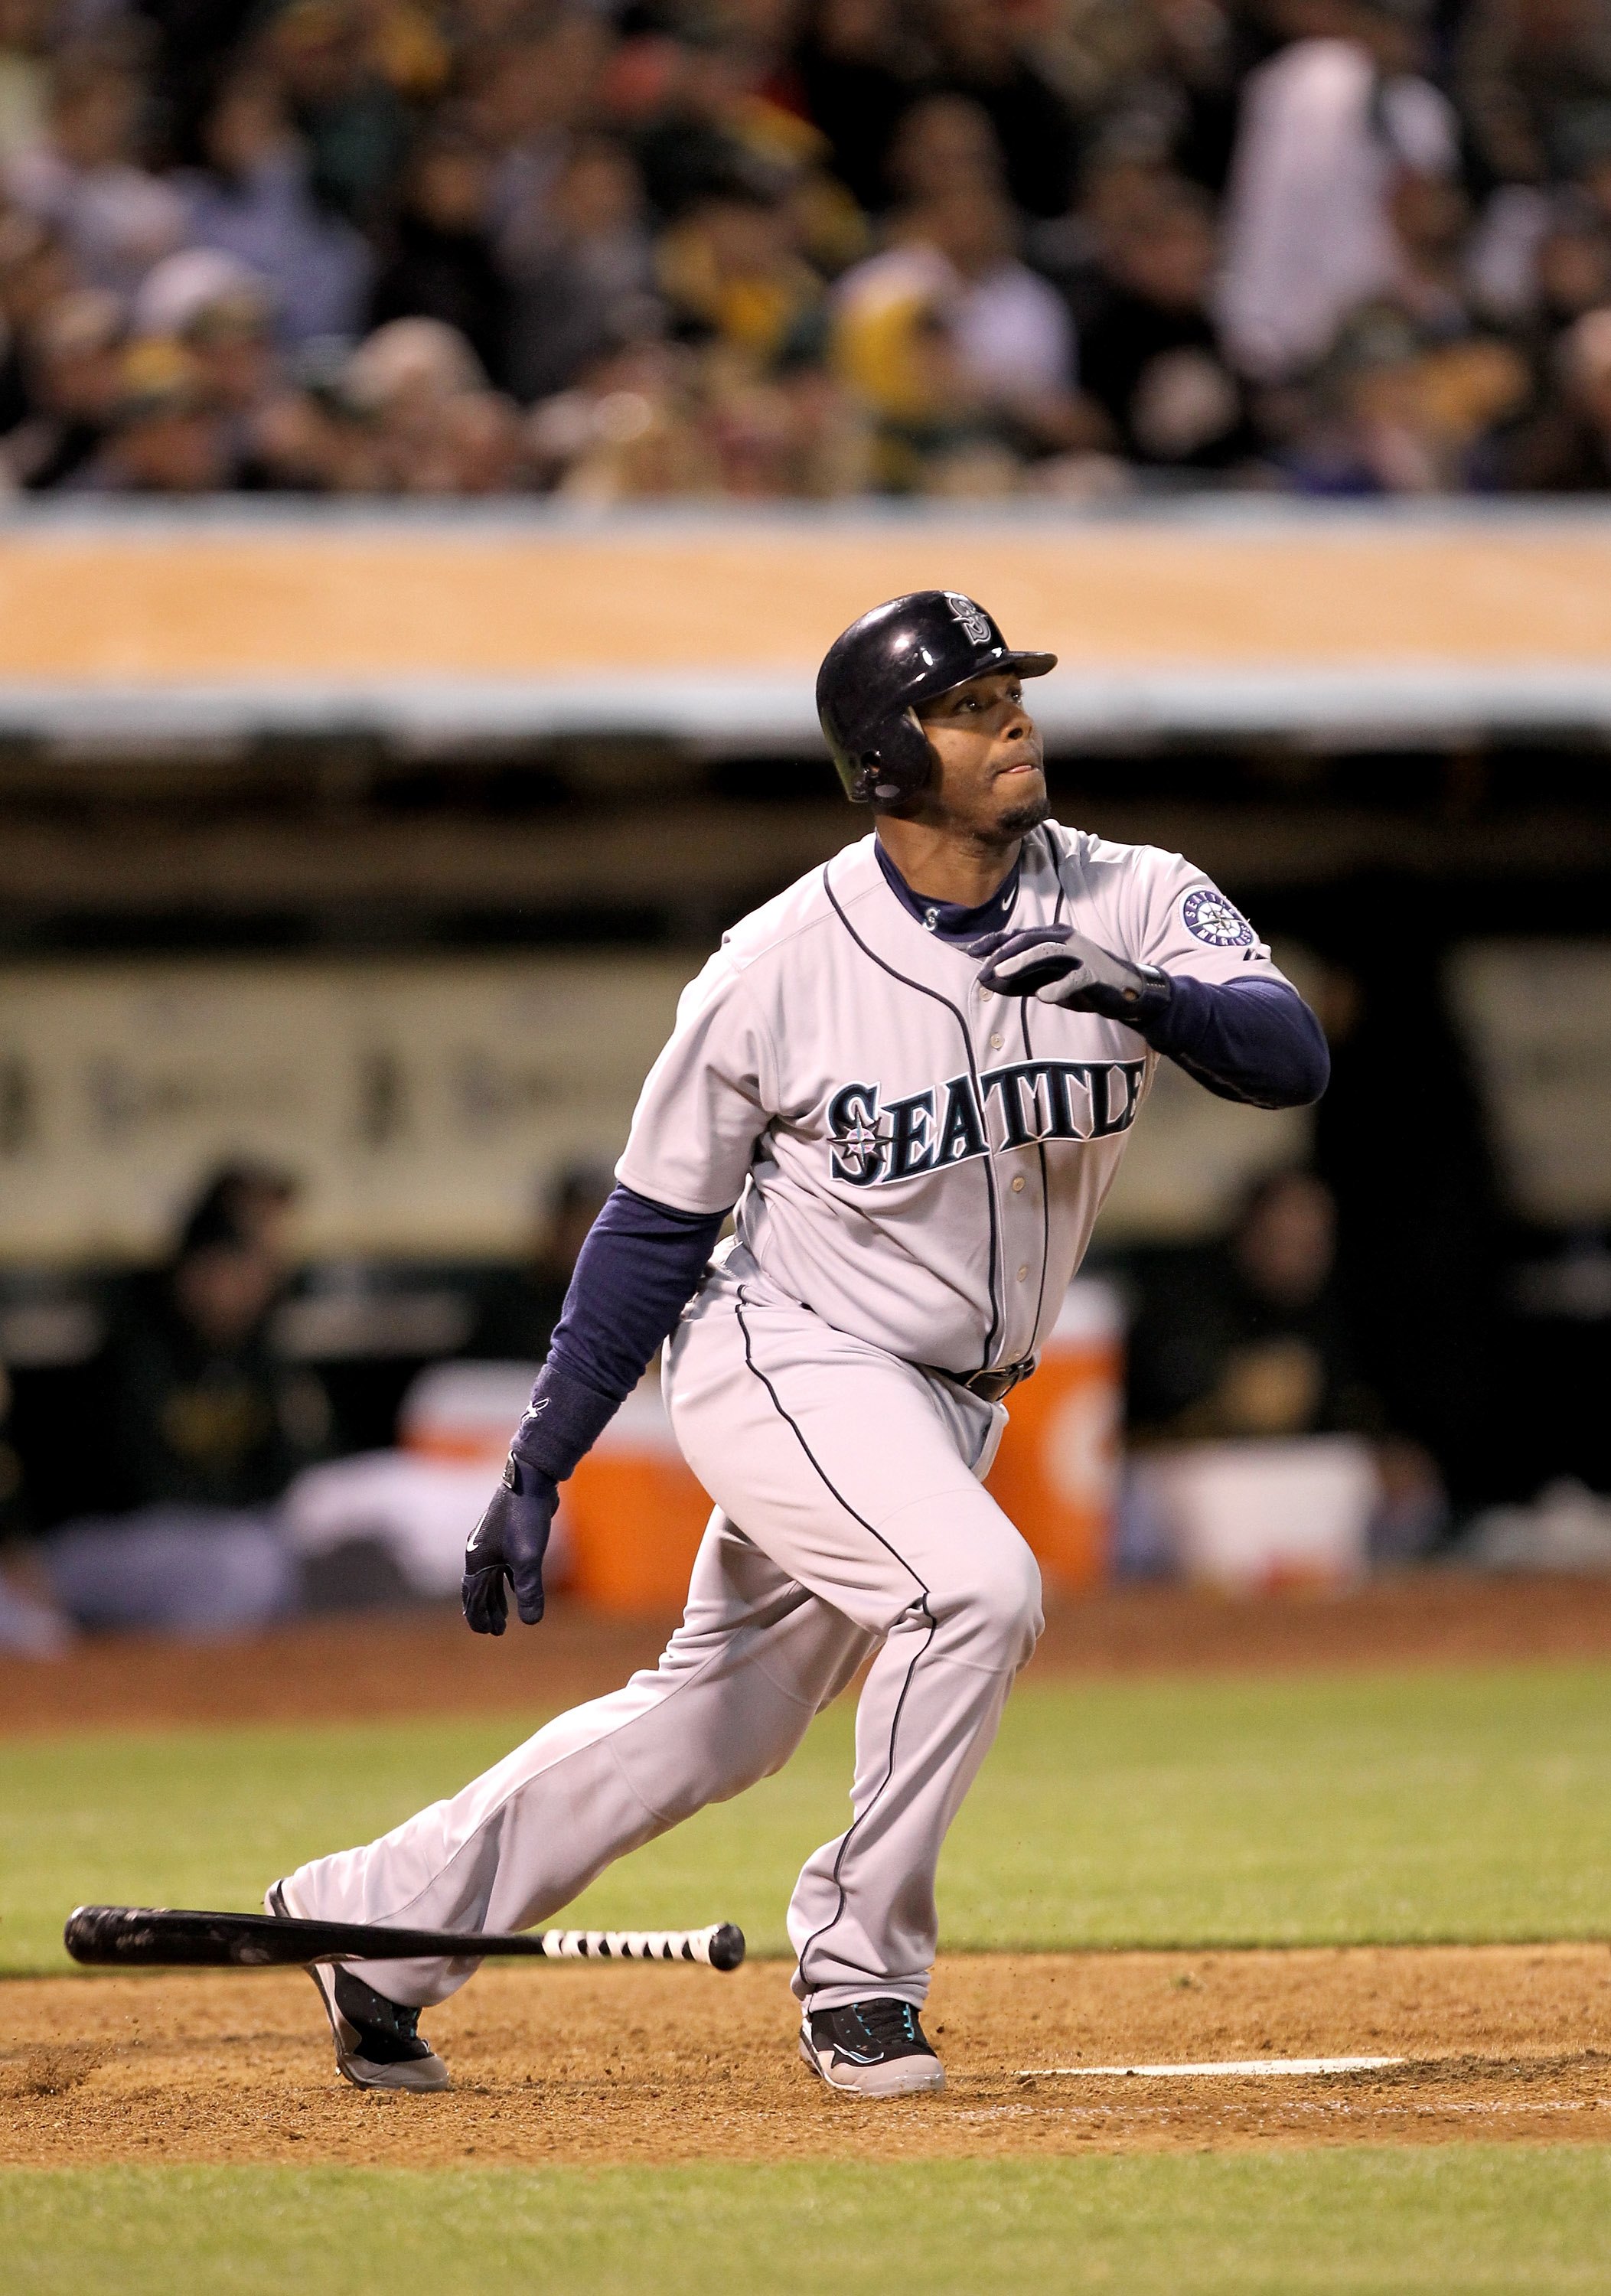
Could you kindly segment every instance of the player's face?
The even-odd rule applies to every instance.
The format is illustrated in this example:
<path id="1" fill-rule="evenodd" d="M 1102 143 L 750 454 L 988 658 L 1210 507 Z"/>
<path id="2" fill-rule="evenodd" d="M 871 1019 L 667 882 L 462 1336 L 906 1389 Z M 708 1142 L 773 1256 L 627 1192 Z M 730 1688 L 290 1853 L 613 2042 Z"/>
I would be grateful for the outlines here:
<path id="1" fill-rule="evenodd" d="M 985 842 L 1010 842 L 1045 819 L 1048 807 L 1041 737 L 1023 706 L 1022 684 L 1015 672 L 999 672 L 979 676 L 919 708 L 918 715 L 938 764 L 923 808 L 929 817 L 973 834 Z"/>

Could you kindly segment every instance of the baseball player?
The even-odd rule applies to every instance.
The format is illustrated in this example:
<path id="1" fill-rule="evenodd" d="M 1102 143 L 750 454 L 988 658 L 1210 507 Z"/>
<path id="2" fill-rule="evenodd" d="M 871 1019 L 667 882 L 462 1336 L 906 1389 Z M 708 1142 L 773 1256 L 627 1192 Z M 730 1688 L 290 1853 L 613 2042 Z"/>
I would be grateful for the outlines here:
<path id="1" fill-rule="evenodd" d="M 830 647 L 817 683 L 820 722 L 849 798 L 874 810 L 872 832 L 738 923 L 682 997 L 673 1034 L 645 1080 L 612 1193 L 584 1246 L 553 1345 L 465 1562 L 464 1611 L 475 1632 L 503 1633 L 509 1585 L 522 1621 L 543 1616 L 542 1559 L 561 1485 L 665 1343 L 664 1394 L 680 1449 L 714 1502 L 682 1619 L 656 1669 L 551 1722 L 483 1775 L 368 1846 L 309 1862 L 268 1891 L 272 1913 L 479 1932 L 544 1923 L 614 1859 L 784 1765 L 818 1710 L 871 1659 L 858 1711 L 851 1823 L 806 1862 L 788 1911 L 803 2060 L 832 2087 L 877 2099 L 941 2088 L 945 2076 L 919 2022 L 937 1943 L 938 1853 L 1041 1627 L 1040 1576 L 1028 1546 L 984 1488 L 1013 1387 L 1033 1370 L 1163 1056 L 1222 1096 L 1270 1108 L 1312 1102 L 1325 1087 L 1328 1061 L 1319 1028 L 1237 908 L 1179 855 L 1116 845 L 1049 820 L 1040 742 L 1023 695 L 1056 657 L 1011 649 L 984 609 L 958 593 L 924 591 L 867 612 Z M 474 1972 L 467 1957 L 316 1970 L 344 2075 L 361 2087 L 434 2089 L 448 2079 L 416 2021 Z"/>

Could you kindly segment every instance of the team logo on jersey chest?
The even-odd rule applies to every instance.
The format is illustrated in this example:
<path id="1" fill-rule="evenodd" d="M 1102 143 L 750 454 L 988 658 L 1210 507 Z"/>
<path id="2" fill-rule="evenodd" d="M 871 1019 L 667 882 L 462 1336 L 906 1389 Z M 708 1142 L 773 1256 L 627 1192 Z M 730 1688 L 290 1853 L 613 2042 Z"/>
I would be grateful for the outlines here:
<path id="1" fill-rule="evenodd" d="M 1146 1066 L 1145 1061 L 1086 1062 L 1031 1059 L 974 1074 L 965 1074 L 912 1095 L 884 1103 L 878 1084 L 850 1082 L 834 1092 L 827 1111 L 833 1177 L 857 1187 L 892 1183 L 985 1156 L 992 1145 L 1011 1148 L 1053 1141 L 1086 1142 L 1125 1131 L 1134 1121 Z"/>
<path id="2" fill-rule="evenodd" d="M 1184 921 L 1189 931 L 1201 941 L 1216 947 L 1243 947 L 1251 944 L 1256 938 L 1250 923 L 1227 898 L 1212 886 L 1194 890 L 1186 897 L 1183 908 Z"/>

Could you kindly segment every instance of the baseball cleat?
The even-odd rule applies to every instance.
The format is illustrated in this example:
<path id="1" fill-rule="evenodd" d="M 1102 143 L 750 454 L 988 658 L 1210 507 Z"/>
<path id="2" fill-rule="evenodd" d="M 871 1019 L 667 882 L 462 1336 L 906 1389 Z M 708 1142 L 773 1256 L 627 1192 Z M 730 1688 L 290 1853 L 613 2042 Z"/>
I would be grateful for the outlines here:
<path id="1" fill-rule="evenodd" d="M 944 2070 L 922 2030 L 916 2009 L 904 2000 L 875 1997 L 808 2014 L 801 2028 L 800 2050 L 806 2065 L 833 2088 L 881 2099 L 938 2091 L 945 2087 Z"/>
<path id="2" fill-rule="evenodd" d="M 338 2070 L 350 2084 L 364 2088 L 425 2092 L 443 2089 L 451 2083 L 448 2067 L 417 2032 L 419 2009 L 393 2003 L 338 1964 L 311 1964 L 308 1969 L 322 2000 L 333 2036 Z M 285 1895 L 284 1882 L 275 1882 L 265 1895 L 265 1910 L 280 1918 L 298 1918 Z"/>

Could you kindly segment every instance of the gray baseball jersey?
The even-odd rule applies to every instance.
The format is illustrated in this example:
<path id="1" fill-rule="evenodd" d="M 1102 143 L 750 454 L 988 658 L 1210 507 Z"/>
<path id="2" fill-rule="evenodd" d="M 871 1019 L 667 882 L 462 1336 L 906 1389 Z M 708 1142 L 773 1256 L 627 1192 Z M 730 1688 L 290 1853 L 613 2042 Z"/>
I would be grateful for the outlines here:
<path id="1" fill-rule="evenodd" d="M 982 990 L 976 961 L 925 930 L 891 892 L 868 836 L 738 923 L 681 999 L 675 1031 L 645 1082 L 617 1177 L 639 1194 L 692 1213 L 734 1205 L 741 1251 L 825 1320 L 903 1358 L 963 1374 L 1029 1358 L 1056 1316 L 1150 1083 L 1157 1055 L 1122 1023 Z M 1026 840 L 1010 923 L 1015 930 L 1065 922 L 1117 955 L 1210 980 L 1279 977 L 1264 946 L 1236 909 L 1179 855 L 1123 846 L 1049 824 Z"/>

